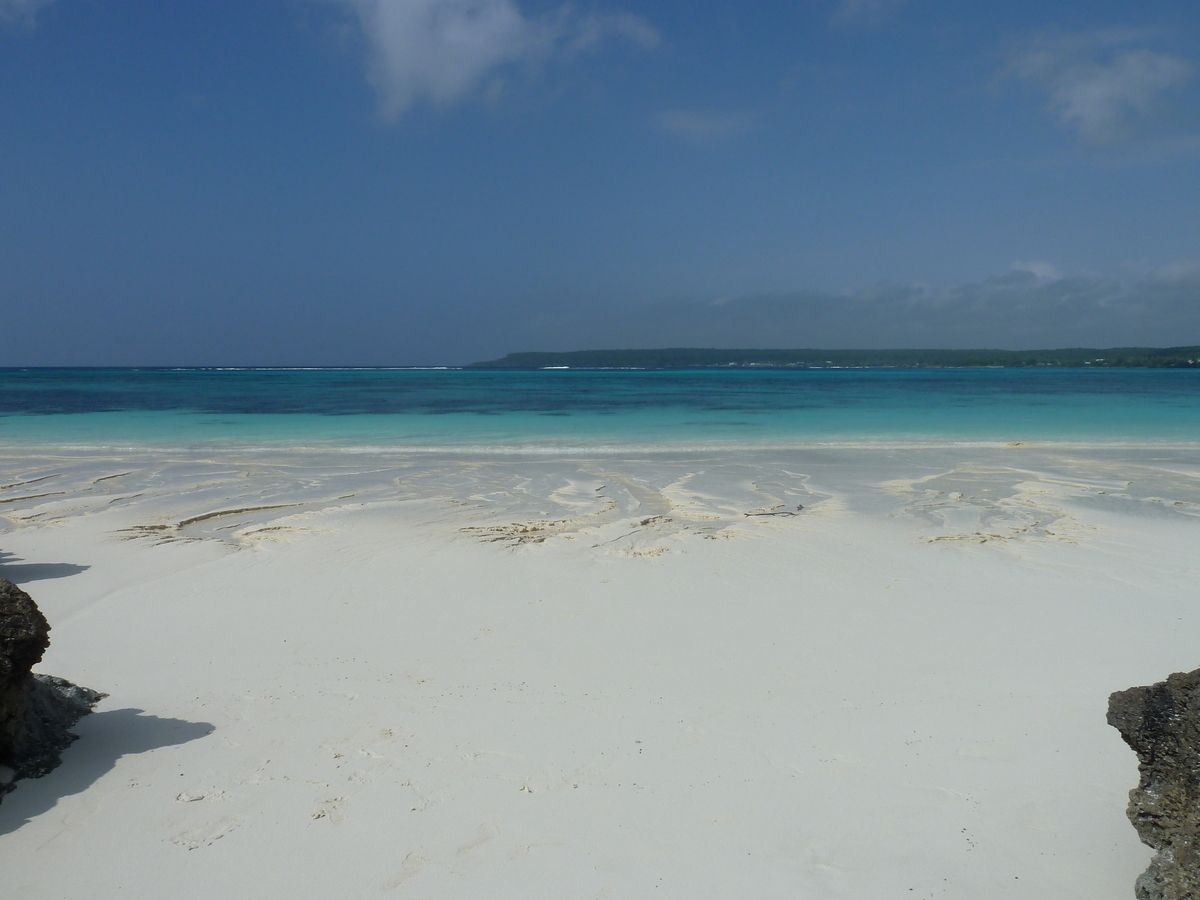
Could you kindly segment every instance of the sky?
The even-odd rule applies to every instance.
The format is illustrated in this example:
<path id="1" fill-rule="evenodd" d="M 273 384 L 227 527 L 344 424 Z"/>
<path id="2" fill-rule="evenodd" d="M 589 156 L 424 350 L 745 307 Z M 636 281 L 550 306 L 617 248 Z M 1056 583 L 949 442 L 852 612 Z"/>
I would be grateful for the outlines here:
<path id="1" fill-rule="evenodd" d="M 0 0 L 0 365 L 455 365 L 520 351 L 651 347 L 1034 348 L 1200 345 L 1200 4 L 1193 0 L 791 0 L 604 0 Z"/>

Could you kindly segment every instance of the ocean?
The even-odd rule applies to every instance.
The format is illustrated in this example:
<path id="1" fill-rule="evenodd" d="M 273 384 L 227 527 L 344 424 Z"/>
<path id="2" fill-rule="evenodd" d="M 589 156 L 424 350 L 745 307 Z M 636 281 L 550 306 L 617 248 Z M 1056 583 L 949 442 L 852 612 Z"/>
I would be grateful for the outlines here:
<path id="1" fill-rule="evenodd" d="M 1038 441 L 1093 444 L 1200 443 L 1200 371 L 1135 369 L 536 370 L 406 369 L 8 369 L 0 370 L 0 447 L 16 450 L 113 451 L 127 449 L 198 450 L 233 449 L 359 451 L 623 452 L 660 449 L 782 448 L 808 445 Z"/>

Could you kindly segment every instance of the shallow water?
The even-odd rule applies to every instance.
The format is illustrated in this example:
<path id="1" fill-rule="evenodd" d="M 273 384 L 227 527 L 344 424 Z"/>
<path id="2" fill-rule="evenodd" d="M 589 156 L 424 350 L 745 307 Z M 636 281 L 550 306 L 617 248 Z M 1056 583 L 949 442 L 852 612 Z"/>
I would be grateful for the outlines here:
<path id="1" fill-rule="evenodd" d="M 949 369 L 735 370 L 588 370 L 522 371 L 355 369 L 0 369 L 0 447 L 71 450 L 248 448 L 350 451 L 410 450 L 609 451 L 799 446 L 807 444 L 1049 441 L 1091 443 L 1200 443 L 1200 370 Z"/>

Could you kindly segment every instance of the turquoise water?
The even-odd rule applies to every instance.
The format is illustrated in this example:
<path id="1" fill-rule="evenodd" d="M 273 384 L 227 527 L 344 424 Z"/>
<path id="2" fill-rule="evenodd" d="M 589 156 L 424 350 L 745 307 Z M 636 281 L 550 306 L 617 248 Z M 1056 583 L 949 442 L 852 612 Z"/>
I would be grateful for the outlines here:
<path id="1" fill-rule="evenodd" d="M 769 447 L 819 443 L 1049 441 L 1096 443 L 1200 442 L 1200 370 L 945 369 L 737 370 L 561 370 L 547 371 L 426 370 L 0 369 L 0 446 L 16 449 L 237 448 L 346 450 L 617 450 L 635 448 Z"/>

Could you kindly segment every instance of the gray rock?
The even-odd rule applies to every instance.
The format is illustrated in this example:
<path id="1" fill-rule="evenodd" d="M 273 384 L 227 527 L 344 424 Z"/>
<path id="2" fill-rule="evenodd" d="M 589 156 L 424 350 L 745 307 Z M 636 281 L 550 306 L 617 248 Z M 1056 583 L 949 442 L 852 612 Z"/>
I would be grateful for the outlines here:
<path id="1" fill-rule="evenodd" d="M 1171 674 L 1165 682 L 1113 693 L 1110 698 L 1107 719 L 1139 757 L 1139 785 L 1131 791 L 1127 813 L 1143 843 L 1157 850 L 1148 869 L 1136 880 L 1135 893 L 1138 900 L 1195 900 L 1200 897 L 1200 671 Z"/>
<path id="2" fill-rule="evenodd" d="M 105 695 L 50 676 L 32 674 L 32 667 L 38 663 L 49 644 L 49 625 L 28 594 L 7 580 L 0 579 L 0 797 L 11 788 L 16 779 L 44 776 L 61 762 L 61 752 L 77 737 L 68 730 L 93 708 Z"/>

